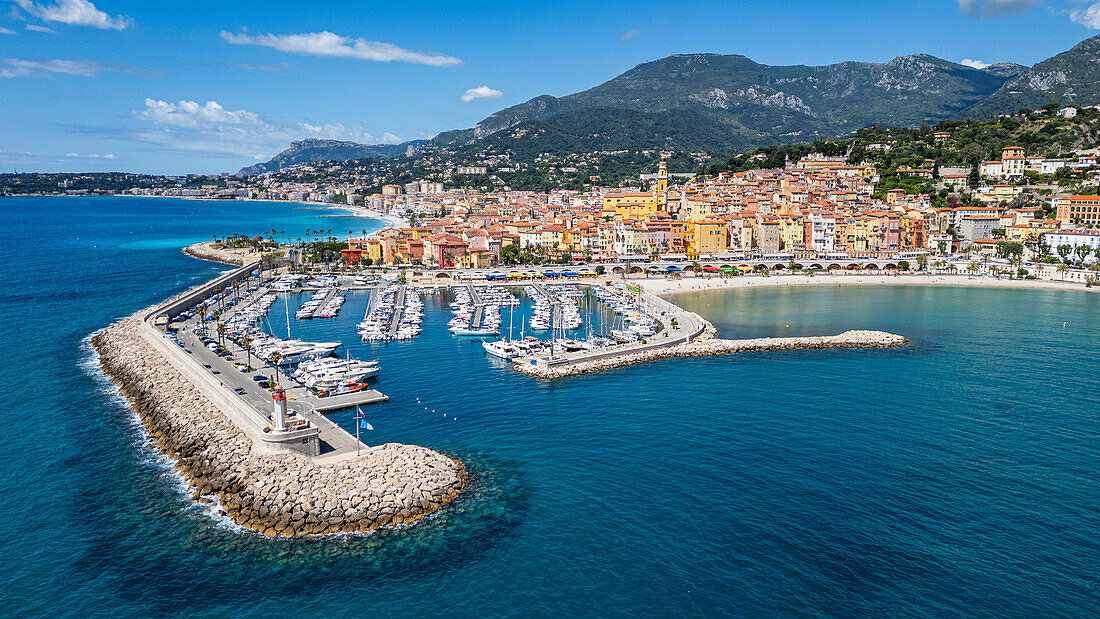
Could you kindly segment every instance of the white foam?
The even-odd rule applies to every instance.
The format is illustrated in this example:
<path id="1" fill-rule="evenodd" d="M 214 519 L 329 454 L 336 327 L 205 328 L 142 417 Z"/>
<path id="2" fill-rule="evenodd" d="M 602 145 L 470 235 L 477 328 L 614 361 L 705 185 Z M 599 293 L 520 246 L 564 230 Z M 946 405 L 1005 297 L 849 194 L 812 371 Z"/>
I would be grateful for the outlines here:
<path id="1" fill-rule="evenodd" d="M 81 340 L 82 358 L 78 365 L 97 383 L 97 391 L 108 397 L 111 402 L 127 413 L 124 417 L 132 432 L 131 445 L 134 449 L 140 463 L 156 470 L 167 481 L 180 497 L 184 512 L 197 510 L 218 528 L 235 533 L 260 535 L 239 525 L 226 515 L 219 499 L 215 496 L 204 497 L 212 502 L 206 503 L 192 500 L 194 488 L 188 479 L 175 468 L 177 460 L 170 455 L 162 453 L 151 444 L 151 437 L 137 413 L 132 409 L 119 388 L 102 369 L 98 352 L 91 343 L 92 339 L 104 330 L 99 329 Z"/>

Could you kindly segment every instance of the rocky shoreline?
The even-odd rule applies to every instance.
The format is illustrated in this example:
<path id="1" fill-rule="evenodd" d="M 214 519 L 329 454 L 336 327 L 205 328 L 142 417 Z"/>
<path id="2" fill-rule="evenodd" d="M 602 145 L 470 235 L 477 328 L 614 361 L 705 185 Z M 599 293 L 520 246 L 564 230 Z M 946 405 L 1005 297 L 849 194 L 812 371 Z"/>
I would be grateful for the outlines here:
<path id="1" fill-rule="evenodd" d="M 243 266 L 245 263 L 245 256 L 237 252 L 233 252 L 214 248 L 212 242 L 199 242 L 183 248 L 182 252 L 188 255 L 199 259 L 238 266 Z M 255 257 L 249 256 L 249 262 L 254 262 L 260 259 L 257 253 Z"/>
<path id="2" fill-rule="evenodd" d="M 692 341 L 661 348 L 628 353 L 616 357 L 546 366 L 516 364 L 514 368 L 523 373 L 537 378 L 552 379 L 599 371 L 666 358 L 715 355 L 757 351 L 835 348 L 887 348 L 905 345 L 909 342 L 905 337 L 881 331 L 852 330 L 831 336 L 769 338 L 730 340 L 715 338 L 715 328 L 708 323 L 704 331 Z"/>
<path id="3" fill-rule="evenodd" d="M 270 537 L 310 537 L 342 533 L 364 533 L 381 527 L 410 525 L 450 503 L 464 488 L 467 476 L 463 463 L 424 447 L 391 443 L 365 448 L 360 457 L 324 464 L 300 454 L 261 455 L 253 452 L 252 440 L 140 336 L 141 320 L 136 314 L 108 328 L 91 339 L 104 371 L 115 382 L 141 420 L 158 449 L 175 460 L 175 467 L 189 482 L 196 501 L 218 501 L 228 517 L 243 527 Z"/>

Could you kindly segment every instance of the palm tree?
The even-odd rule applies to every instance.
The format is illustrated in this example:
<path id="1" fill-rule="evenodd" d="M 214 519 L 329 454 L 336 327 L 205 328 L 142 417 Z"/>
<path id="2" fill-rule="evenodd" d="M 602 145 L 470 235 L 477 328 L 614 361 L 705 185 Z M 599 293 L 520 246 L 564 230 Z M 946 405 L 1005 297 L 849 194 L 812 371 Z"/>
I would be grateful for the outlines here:
<path id="1" fill-rule="evenodd" d="M 926 254 L 921 254 L 916 257 L 916 261 L 918 266 L 918 270 L 922 271 L 926 270 L 928 263 L 928 258 Z"/>
<path id="2" fill-rule="evenodd" d="M 219 321 L 217 324 L 216 329 L 218 336 L 219 341 L 219 345 L 224 346 L 224 336 L 226 329 L 226 323 L 223 321 Z"/>
<path id="3" fill-rule="evenodd" d="M 241 345 L 245 350 L 247 358 L 248 371 L 252 371 L 251 364 L 251 346 L 253 342 L 253 338 L 249 336 L 246 336 L 241 339 Z"/>
<path id="4" fill-rule="evenodd" d="M 1018 254 L 1014 254 L 1009 261 L 1012 266 L 1015 267 L 1015 275 L 1019 275 L 1019 270 L 1021 269 L 1022 261 L 1022 257 Z"/>
<path id="5" fill-rule="evenodd" d="M 980 268 L 977 262 L 971 261 L 966 268 L 968 275 L 968 279 L 971 279 L 974 274 L 978 272 Z"/>
<path id="6" fill-rule="evenodd" d="M 1064 281 L 1065 274 L 1069 271 L 1069 265 L 1064 261 L 1059 263 L 1057 268 L 1057 272 L 1061 274 L 1061 280 Z"/>
<path id="7" fill-rule="evenodd" d="M 269 355 L 268 360 L 270 363 L 275 374 L 275 381 L 278 382 L 278 362 L 282 359 L 282 355 L 278 351 L 274 351 Z"/>

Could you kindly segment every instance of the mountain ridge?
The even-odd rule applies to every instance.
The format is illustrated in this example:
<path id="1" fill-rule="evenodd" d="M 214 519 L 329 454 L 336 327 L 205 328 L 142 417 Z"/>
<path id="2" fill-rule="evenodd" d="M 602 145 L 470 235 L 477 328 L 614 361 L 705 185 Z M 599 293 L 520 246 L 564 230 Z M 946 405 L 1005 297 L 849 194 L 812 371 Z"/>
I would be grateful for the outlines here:
<path id="1" fill-rule="evenodd" d="M 1100 103 L 1100 35 L 1084 40 L 1064 52 L 1038 63 L 1007 80 L 1004 85 L 988 97 L 963 111 L 958 118 L 980 119 L 1016 111 L 1024 107 L 1034 109 L 1051 102 L 1088 105 Z"/>
<path id="2" fill-rule="evenodd" d="M 277 171 L 293 164 L 334 158 L 390 157 L 436 151 L 480 151 L 524 153 L 583 150 L 593 148 L 680 148 L 690 150 L 727 150 L 844 135 L 870 125 L 917 126 L 954 118 L 980 119 L 1052 101 L 1100 104 L 1100 35 L 1029 68 L 1013 63 L 996 63 L 979 69 L 925 54 L 902 55 L 885 62 L 846 61 L 827 65 L 765 65 L 739 54 L 676 54 L 639 64 L 593 88 L 560 97 L 543 94 L 491 114 L 471 128 L 445 131 L 426 141 L 370 146 L 350 142 L 317 146 L 298 141 L 270 161 L 243 169 L 244 174 Z"/>

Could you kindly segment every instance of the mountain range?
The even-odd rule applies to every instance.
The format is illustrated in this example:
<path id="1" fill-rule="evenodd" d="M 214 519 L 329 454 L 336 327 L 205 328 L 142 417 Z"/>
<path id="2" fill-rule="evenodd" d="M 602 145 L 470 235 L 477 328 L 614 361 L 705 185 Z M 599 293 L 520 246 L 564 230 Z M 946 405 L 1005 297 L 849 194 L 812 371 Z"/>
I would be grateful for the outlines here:
<path id="1" fill-rule="evenodd" d="M 820 66 L 768 66 L 739 55 L 695 54 L 674 55 L 642 64 L 592 89 L 562 97 L 543 95 L 492 114 L 472 128 L 441 133 L 430 140 L 378 146 L 323 140 L 297 141 L 269 162 L 241 170 L 252 174 L 279 170 L 300 162 L 408 155 L 436 151 L 508 153 L 521 160 L 540 154 L 657 148 L 697 151 L 733 150 L 768 144 L 796 142 L 845 135 L 872 124 L 908 127 L 950 119 L 983 119 L 1027 107 L 1033 109 L 1050 102 L 1086 104 L 1100 103 L 1100 40 L 1099 36 L 1083 41 L 1070 50 L 1030 67 L 1003 62 L 977 69 L 924 54 L 900 56 L 884 63 L 849 62 Z"/>
<path id="2" fill-rule="evenodd" d="M 244 168 L 239 172 L 249 175 L 257 175 L 268 171 L 276 172 L 296 164 L 323 161 L 339 161 L 377 157 L 384 158 L 412 154 L 423 141 L 416 141 L 391 144 L 367 145 L 349 141 L 311 138 L 291 143 L 290 147 L 266 162 Z"/>

